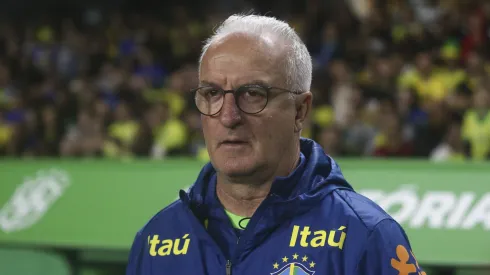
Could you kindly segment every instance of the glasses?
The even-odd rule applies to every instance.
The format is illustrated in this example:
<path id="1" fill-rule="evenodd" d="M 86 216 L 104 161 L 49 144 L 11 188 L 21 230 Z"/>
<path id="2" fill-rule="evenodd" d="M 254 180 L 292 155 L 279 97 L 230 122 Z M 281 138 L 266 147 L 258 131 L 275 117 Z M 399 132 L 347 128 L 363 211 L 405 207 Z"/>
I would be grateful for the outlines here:
<path id="1" fill-rule="evenodd" d="M 212 86 L 204 86 L 193 90 L 196 106 L 200 113 L 204 115 L 211 116 L 215 115 L 221 111 L 224 102 L 224 98 L 227 93 L 233 94 L 235 98 L 235 102 L 238 108 L 243 112 L 249 114 L 257 114 L 266 108 L 270 95 L 272 89 L 281 90 L 281 91 L 296 94 L 302 93 L 298 91 L 292 91 L 280 88 L 253 84 L 254 85 L 245 85 L 240 87 L 235 90 L 224 90 L 220 88 Z"/>

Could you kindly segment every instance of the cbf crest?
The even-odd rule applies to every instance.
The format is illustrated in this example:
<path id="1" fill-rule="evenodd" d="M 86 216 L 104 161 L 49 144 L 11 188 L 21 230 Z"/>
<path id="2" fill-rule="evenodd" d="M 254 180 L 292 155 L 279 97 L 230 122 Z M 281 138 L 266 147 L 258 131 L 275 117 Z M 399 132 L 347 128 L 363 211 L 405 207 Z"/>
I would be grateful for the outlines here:
<path id="1" fill-rule="evenodd" d="M 291 257 L 285 256 L 278 261 L 273 263 L 273 271 L 270 275 L 312 275 L 316 272 L 314 270 L 316 263 L 306 255 L 301 256 L 295 253 L 294 255 L 291 255 Z"/>

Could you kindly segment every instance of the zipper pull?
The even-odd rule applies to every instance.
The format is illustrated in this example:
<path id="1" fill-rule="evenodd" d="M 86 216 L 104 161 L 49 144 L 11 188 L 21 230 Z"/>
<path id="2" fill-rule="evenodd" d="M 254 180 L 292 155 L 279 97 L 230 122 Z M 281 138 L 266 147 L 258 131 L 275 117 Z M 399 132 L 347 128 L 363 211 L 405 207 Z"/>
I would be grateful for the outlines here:
<path id="1" fill-rule="evenodd" d="M 226 267 L 226 275 L 231 275 L 231 267 L 232 265 L 230 260 L 227 260 Z"/>

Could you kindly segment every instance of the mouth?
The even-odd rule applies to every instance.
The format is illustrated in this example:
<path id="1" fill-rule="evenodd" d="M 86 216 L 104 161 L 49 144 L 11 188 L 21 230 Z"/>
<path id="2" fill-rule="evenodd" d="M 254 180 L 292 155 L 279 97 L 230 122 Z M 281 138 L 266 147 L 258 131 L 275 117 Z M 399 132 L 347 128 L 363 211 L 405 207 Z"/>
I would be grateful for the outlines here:
<path id="1" fill-rule="evenodd" d="M 226 146 L 230 147 L 237 146 L 242 146 L 247 144 L 249 143 L 243 140 L 226 140 L 219 143 L 220 146 Z"/>

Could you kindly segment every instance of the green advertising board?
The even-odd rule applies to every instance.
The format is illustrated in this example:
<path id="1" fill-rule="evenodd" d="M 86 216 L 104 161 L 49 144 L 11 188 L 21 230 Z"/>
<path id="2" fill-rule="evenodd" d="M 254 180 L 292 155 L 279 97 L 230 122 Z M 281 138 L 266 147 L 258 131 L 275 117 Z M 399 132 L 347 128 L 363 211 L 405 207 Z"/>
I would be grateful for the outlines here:
<path id="1" fill-rule="evenodd" d="M 6 160 L 0 162 L 0 245 L 28 245 L 83 249 L 111 249 L 128 251 L 135 234 L 156 212 L 176 199 L 180 189 L 185 189 L 193 183 L 203 163 L 185 160 L 146 161 L 70 160 Z M 452 265 L 490 265 L 490 164 L 435 164 L 426 162 L 406 161 L 341 160 L 339 162 L 345 176 L 357 191 L 375 200 L 404 226 L 420 263 Z"/>

